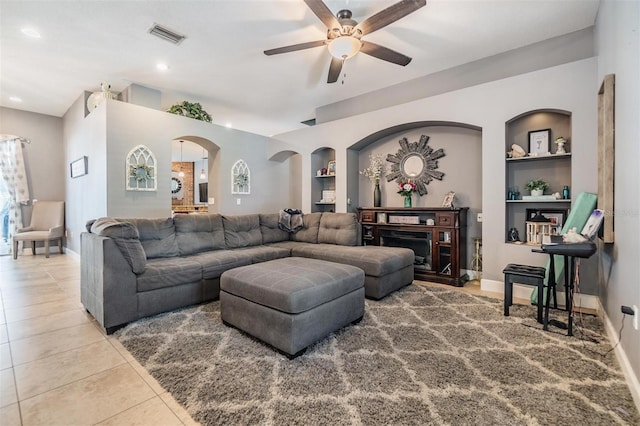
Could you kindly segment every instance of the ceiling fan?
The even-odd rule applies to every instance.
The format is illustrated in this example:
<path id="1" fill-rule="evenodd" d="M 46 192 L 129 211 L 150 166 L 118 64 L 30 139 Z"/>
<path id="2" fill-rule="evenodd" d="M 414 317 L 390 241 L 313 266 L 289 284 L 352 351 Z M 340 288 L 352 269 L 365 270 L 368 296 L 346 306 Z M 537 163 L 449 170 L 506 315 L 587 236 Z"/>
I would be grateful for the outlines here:
<path id="1" fill-rule="evenodd" d="M 332 56 L 327 82 L 332 83 L 337 81 L 345 60 L 361 52 L 385 61 L 405 66 L 410 62 L 412 58 L 390 49 L 371 42 L 361 40 L 362 37 L 382 28 L 396 21 L 426 5 L 426 0 L 402 0 L 379 12 L 359 23 L 351 18 L 353 13 L 349 10 L 340 10 L 335 16 L 322 0 L 304 0 L 307 5 L 313 12 L 327 27 L 327 39 L 297 44 L 263 51 L 267 56 L 322 46 L 326 45 Z"/>

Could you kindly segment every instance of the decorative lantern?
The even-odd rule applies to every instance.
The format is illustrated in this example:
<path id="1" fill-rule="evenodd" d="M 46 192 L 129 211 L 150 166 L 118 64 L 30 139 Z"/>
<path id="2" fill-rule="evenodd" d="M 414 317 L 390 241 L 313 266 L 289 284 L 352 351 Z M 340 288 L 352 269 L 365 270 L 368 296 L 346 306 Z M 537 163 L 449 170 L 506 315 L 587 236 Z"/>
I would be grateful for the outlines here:
<path id="1" fill-rule="evenodd" d="M 539 245 L 544 243 L 550 241 L 552 222 L 547 218 L 538 212 L 534 217 L 526 221 L 526 243 L 530 245 Z"/>

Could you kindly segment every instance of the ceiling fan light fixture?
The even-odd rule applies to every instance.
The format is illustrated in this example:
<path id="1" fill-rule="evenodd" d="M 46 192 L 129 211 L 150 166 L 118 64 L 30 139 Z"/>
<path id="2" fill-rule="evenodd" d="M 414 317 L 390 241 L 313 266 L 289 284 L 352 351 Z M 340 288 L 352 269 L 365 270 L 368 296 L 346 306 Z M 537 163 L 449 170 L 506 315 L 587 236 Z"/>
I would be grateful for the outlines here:
<path id="1" fill-rule="evenodd" d="M 334 39 L 328 44 L 328 49 L 331 55 L 336 58 L 344 60 L 348 59 L 352 57 L 359 52 L 361 46 L 361 42 L 357 38 L 350 36 L 345 35 Z"/>

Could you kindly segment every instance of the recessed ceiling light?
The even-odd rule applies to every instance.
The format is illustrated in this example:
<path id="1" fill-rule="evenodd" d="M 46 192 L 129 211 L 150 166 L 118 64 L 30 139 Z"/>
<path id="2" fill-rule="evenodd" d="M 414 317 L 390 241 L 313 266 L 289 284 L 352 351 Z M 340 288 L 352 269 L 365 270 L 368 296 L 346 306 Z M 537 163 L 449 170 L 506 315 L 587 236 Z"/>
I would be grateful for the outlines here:
<path id="1" fill-rule="evenodd" d="M 14 102 L 22 102 L 22 99 L 16 96 L 11 96 L 9 99 Z"/>
<path id="2" fill-rule="evenodd" d="M 225 126 L 228 128 L 232 128 L 232 123 L 228 122 L 227 122 Z"/>
<path id="3" fill-rule="evenodd" d="M 22 27 L 21 32 L 25 35 L 34 38 L 41 38 L 41 36 L 40 32 L 33 28 L 27 27 L 23 28 Z"/>
<path id="4" fill-rule="evenodd" d="M 158 63 L 156 66 L 157 70 L 162 71 L 167 71 L 169 68 L 170 67 L 166 64 L 162 63 Z"/>

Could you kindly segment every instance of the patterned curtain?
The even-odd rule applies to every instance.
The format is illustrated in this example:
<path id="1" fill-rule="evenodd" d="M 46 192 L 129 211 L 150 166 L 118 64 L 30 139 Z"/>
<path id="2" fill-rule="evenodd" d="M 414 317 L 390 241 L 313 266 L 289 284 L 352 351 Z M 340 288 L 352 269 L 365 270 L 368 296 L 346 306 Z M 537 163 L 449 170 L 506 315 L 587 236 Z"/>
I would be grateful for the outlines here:
<path id="1" fill-rule="evenodd" d="M 9 195 L 8 206 L 8 241 L 11 242 L 13 235 L 17 229 L 22 227 L 22 217 L 20 205 L 28 203 L 29 199 L 29 192 L 22 148 L 22 138 L 14 137 L 11 139 L 3 139 L 0 143 L 0 166 L 3 189 L 5 193 Z"/>

